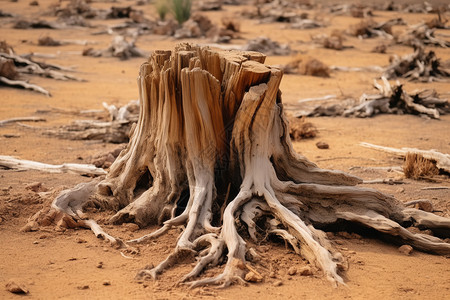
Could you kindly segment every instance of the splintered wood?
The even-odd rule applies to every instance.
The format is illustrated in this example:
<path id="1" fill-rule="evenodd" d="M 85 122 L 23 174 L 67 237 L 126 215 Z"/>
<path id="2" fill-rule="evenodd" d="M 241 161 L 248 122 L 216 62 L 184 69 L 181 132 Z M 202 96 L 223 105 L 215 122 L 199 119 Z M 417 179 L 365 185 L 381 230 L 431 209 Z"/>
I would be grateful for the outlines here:
<path id="1" fill-rule="evenodd" d="M 450 235 L 450 220 L 433 214 L 408 208 L 391 196 L 372 189 L 358 186 L 362 179 L 340 171 L 322 169 L 293 150 L 279 88 L 282 76 L 282 70 L 264 64 L 265 56 L 259 52 L 237 51 L 219 51 L 182 43 L 173 51 L 155 51 L 141 68 L 138 81 L 140 96 L 140 113 L 138 123 L 131 129 L 130 142 L 111 166 L 106 178 L 99 183 L 85 184 L 63 192 L 53 203 L 53 211 L 64 213 L 81 226 L 87 226 L 97 234 L 124 248 L 133 243 L 145 243 L 160 236 L 173 228 L 182 230 L 173 250 L 161 264 L 139 271 L 137 279 L 156 278 L 168 269 L 184 262 L 186 257 L 197 257 L 196 266 L 179 281 L 191 287 L 215 284 L 224 286 L 251 279 L 257 282 L 259 273 L 247 262 L 251 254 L 244 239 L 247 234 L 256 242 L 263 240 L 270 234 L 281 236 L 305 259 L 335 285 L 345 283 L 341 273 L 346 269 L 346 259 L 328 240 L 321 229 L 334 228 L 337 223 L 350 222 L 354 226 L 366 226 L 390 235 L 420 250 L 450 255 L 450 245 L 438 238 L 411 233 L 402 226 L 420 225 L 445 236 Z M 93 194 L 95 204 L 118 211 L 110 220 L 114 224 L 133 222 L 142 227 L 152 224 L 160 224 L 160 229 L 122 245 L 106 233 L 82 212 Z M 205 269 L 217 267 L 226 255 L 226 263 L 220 274 L 214 277 L 201 274 Z M 46 211 L 32 219 L 37 224 L 53 213 Z"/>

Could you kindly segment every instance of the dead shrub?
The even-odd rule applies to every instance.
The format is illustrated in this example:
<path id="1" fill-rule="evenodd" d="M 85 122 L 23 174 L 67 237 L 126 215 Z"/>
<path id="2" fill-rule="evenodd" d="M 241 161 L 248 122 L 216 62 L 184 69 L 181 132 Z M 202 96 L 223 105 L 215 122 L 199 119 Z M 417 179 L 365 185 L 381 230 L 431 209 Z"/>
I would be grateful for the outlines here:
<path id="1" fill-rule="evenodd" d="M 304 117 L 298 118 L 294 117 L 289 119 L 289 134 L 292 140 L 297 141 L 301 140 L 302 139 L 312 138 L 316 136 L 318 132 L 316 126 L 311 123 L 306 121 L 306 117 Z"/>
<path id="2" fill-rule="evenodd" d="M 416 179 L 414 180 L 429 178 L 439 174 L 439 170 L 436 166 L 435 162 L 432 161 L 423 157 L 422 155 L 414 153 L 408 153 L 405 157 L 405 161 L 403 165 L 403 170 L 406 178 Z"/>

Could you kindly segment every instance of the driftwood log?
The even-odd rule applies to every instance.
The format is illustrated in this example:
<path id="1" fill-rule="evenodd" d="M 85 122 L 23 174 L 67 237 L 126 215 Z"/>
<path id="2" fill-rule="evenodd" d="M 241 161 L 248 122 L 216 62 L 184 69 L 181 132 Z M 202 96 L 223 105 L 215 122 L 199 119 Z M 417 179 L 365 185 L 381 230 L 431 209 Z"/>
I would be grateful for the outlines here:
<path id="1" fill-rule="evenodd" d="M 80 185 L 72 190 L 67 190 L 55 199 L 49 216 L 54 216 L 56 211 L 70 219 L 72 223 L 91 228 L 95 233 L 122 247 L 132 243 L 143 243 L 177 227 L 184 228 L 172 253 L 156 267 L 139 271 L 138 278 L 154 278 L 188 257 L 197 256 L 197 265 L 180 280 L 192 287 L 210 284 L 230 284 L 243 281 L 252 268 L 246 256 L 247 248 L 244 237 L 258 242 L 270 233 L 280 236 L 334 284 L 344 284 L 340 272 L 345 269 L 345 259 L 331 244 L 322 230 L 336 230 L 340 224 L 347 223 L 354 228 L 362 226 L 390 235 L 421 250 L 441 254 L 450 254 L 450 244 L 434 236 L 411 233 L 405 226 L 419 225 L 432 230 L 437 236 L 448 237 L 450 233 L 450 219 L 407 207 L 393 197 L 369 188 L 357 186 L 361 179 L 339 171 L 322 169 L 294 151 L 289 136 L 287 120 L 284 113 L 279 89 L 282 73 L 279 69 L 264 65 L 265 56 L 256 52 L 222 51 L 182 44 L 173 51 L 155 51 L 141 68 L 139 77 L 140 105 L 139 121 L 132 131 L 129 144 L 114 162 L 105 180 Z M 149 235 L 124 243 L 105 234 L 98 225 L 83 213 L 83 208 L 89 201 L 89 195 L 95 196 L 95 202 L 119 211 L 109 220 L 113 223 L 134 222 L 141 227 L 157 223 L 163 226 Z M 223 262 L 226 256 L 226 265 L 221 274 L 212 278 L 199 277 L 204 269 L 213 267 Z M 35 224 L 41 222 L 38 213 L 32 220 Z"/>

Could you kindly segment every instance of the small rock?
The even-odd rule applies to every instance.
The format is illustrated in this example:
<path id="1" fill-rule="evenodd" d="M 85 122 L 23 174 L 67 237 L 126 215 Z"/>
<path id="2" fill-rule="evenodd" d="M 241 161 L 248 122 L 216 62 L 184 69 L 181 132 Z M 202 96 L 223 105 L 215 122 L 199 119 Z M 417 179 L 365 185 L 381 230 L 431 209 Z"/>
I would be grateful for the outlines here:
<path id="1" fill-rule="evenodd" d="M 292 276 L 296 274 L 297 273 L 297 269 L 295 267 L 291 267 L 290 269 L 289 267 L 288 274 L 288 275 Z"/>
<path id="2" fill-rule="evenodd" d="M 137 224 L 133 223 L 123 223 L 122 226 L 123 226 L 128 230 L 126 231 L 134 232 L 140 229 L 140 228 Z"/>
<path id="3" fill-rule="evenodd" d="M 28 223 L 19 230 L 22 232 L 30 232 L 39 230 L 39 226 L 37 222 L 33 222 L 33 221 Z"/>
<path id="4" fill-rule="evenodd" d="M 261 282 L 263 278 L 260 274 L 256 274 L 255 272 L 251 271 L 245 275 L 245 281 L 252 282 Z"/>
<path id="5" fill-rule="evenodd" d="M 31 6 L 39 6 L 39 5 L 38 1 L 32 1 L 28 4 Z"/>
<path id="6" fill-rule="evenodd" d="M 33 244 L 35 244 L 35 245 L 40 243 L 38 241 L 34 241 Z"/>
<path id="7" fill-rule="evenodd" d="M 99 268 L 103 268 L 103 262 L 100 261 L 97 265 L 96 267 Z"/>
<path id="8" fill-rule="evenodd" d="M 395 191 L 398 193 L 404 193 L 405 191 L 406 190 L 402 187 L 399 188 Z"/>
<path id="9" fill-rule="evenodd" d="M 89 289 L 89 285 L 80 285 L 82 286 L 77 286 L 77 289 L 82 290 L 84 290 Z"/>
<path id="10" fill-rule="evenodd" d="M 306 266 L 297 271 L 299 272 L 298 273 L 302 276 L 309 276 L 313 275 L 313 272 L 311 267 L 310 266 Z"/>
<path id="11" fill-rule="evenodd" d="M 76 242 L 81 244 L 82 243 L 86 243 L 88 242 L 84 239 L 82 238 L 78 238 L 77 237 Z"/>
<path id="12" fill-rule="evenodd" d="M 35 183 L 31 183 L 25 186 L 26 189 L 37 193 L 38 192 L 44 192 L 48 191 L 48 189 L 44 187 L 43 187 L 41 182 L 33 182 Z"/>
<path id="13" fill-rule="evenodd" d="M 317 148 L 322 149 L 329 149 L 329 144 L 325 142 L 319 141 L 321 142 L 317 142 L 316 144 Z"/>
<path id="14" fill-rule="evenodd" d="M 26 286 L 19 282 L 14 280 L 9 280 L 6 284 L 6 290 L 12 293 L 19 294 L 28 294 L 29 292 L 29 291 Z"/>
<path id="15" fill-rule="evenodd" d="M 409 245 L 402 245 L 402 246 L 398 248 L 398 251 L 403 254 L 406 255 L 411 255 L 412 251 L 413 253 L 413 248 Z"/>
<path id="16" fill-rule="evenodd" d="M 428 212 L 433 212 L 433 206 L 431 202 L 427 201 L 423 201 L 418 203 L 418 209 Z"/>
<path id="17" fill-rule="evenodd" d="M 274 282 L 273 285 L 273 286 L 277 287 L 283 285 L 283 282 L 280 280 L 278 280 Z"/>
<path id="18" fill-rule="evenodd" d="M 111 284 L 112 283 L 108 280 L 104 280 L 102 284 L 105 286 L 110 286 Z"/>
<path id="19" fill-rule="evenodd" d="M 272 278 L 276 278 L 276 273 L 272 271 L 272 272 L 269 273 L 269 277 Z"/>
<path id="20" fill-rule="evenodd" d="M 108 153 L 107 157 L 106 158 L 106 162 L 114 163 L 112 162 L 114 162 L 116 158 L 114 157 L 112 153 Z"/>

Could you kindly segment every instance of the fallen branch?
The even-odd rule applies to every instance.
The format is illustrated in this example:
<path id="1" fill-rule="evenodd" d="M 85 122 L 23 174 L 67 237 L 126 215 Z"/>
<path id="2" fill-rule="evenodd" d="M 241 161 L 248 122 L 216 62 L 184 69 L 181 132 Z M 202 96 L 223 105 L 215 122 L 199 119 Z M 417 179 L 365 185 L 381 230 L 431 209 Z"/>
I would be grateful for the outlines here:
<path id="1" fill-rule="evenodd" d="M 364 179 L 363 184 L 381 184 L 379 183 L 392 185 L 395 184 L 402 184 L 406 183 L 404 181 L 400 179 L 400 180 L 389 178 L 387 179 L 383 179 L 365 180 Z"/>
<path id="2" fill-rule="evenodd" d="M 435 187 L 424 187 L 420 189 L 423 190 L 437 190 L 446 189 L 450 189 L 450 187 L 446 186 L 437 186 Z"/>
<path id="3" fill-rule="evenodd" d="M 13 118 L 4 120 L 0 120 L 0 127 L 1 127 L 7 124 L 17 122 L 45 122 L 46 120 L 47 119 L 36 117 L 16 117 L 18 118 Z"/>
<path id="4" fill-rule="evenodd" d="M 24 160 L 15 158 L 11 156 L 6 156 L 0 155 L 0 166 L 8 169 L 12 169 L 21 171 L 28 170 L 35 170 L 47 172 L 52 173 L 72 173 L 84 175 L 105 175 L 106 173 L 105 169 L 98 168 L 93 165 L 83 164 L 67 163 L 56 165 L 49 164 L 28 160 Z"/>
<path id="5" fill-rule="evenodd" d="M 11 80 L 2 76 L 0 76 L 0 81 L 5 84 L 11 86 L 16 86 L 20 87 L 34 91 L 41 93 L 47 96 L 51 96 L 50 92 L 41 87 L 37 85 L 28 83 L 24 81 L 18 80 Z"/>

